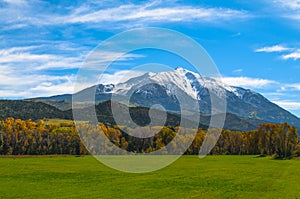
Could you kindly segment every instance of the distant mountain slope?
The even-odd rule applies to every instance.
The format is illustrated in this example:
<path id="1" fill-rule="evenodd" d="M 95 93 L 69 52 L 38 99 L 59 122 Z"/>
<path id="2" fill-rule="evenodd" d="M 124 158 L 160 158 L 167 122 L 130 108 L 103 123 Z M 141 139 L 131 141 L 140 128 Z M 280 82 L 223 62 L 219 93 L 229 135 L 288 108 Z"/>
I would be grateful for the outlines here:
<path id="1" fill-rule="evenodd" d="M 64 94 L 62 95 L 57 95 L 48 97 L 44 97 L 32 98 L 26 100 L 33 101 L 49 101 L 47 100 L 52 101 L 72 101 L 72 94 Z"/>
<path id="2" fill-rule="evenodd" d="M 67 100 L 62 100 L 46 99 L 45 100 L 39 99 L 28 99 L 24 101 L 33 102 L 39 102 L 50 105 L 57 108 L 62 111 L 66 111 L 72 109 L 72 102 Z"/>
<path id="3" fill-rule="evenodd" d="M 12 117 L 26 120 L 29 119 L 35 120 L 56 118 L 63 119 L 73 119 L 72 110 L 63 111 L 46 103 L 29 101 L 17 100 L 0 100 L 0 120 L 3 120 L 9 117 Z M 256 129 L 259 124 L 265 122 L 260 120 L 246 119 L 240 118 L 235 115 L 231 114 L 227 114 L 225 122 L 224 129 L 228 129 L 238 131 L 244 131 Z M 95 108 L 97 116 L 98 121 L 110 125 L 116 125 L 112 112 L 111 107 L 111 102 L 118 106 L 119 110 L 126 110 L 129 108 L 124 105 L 117 102 L 106 101 L 98 104 Z M 145 107 L 130 107 L 129 109 L 132 120 L 139 125 L 142 126 L 148 125 L 150 122 L 149 112 L 149 108 Z M 180 125 L 181 116 L 174 113 L 167 113 L 167 120 L 165 125 L 174 127 Z M 210 120 L 210 116 L 206 115 L 201 115 L 201 119 L 199 127 L 205 130 L 209 124 Z M 79 112 L 86 118 L 90 112 L 91 108 L 79 109 Z M 163 118 L 163 113 L 161 114 L 157 114 L 158 119 Z M 126 124 L 129 121 L 122 121 Z"/>
<path id="4" fill-rule="evenodd" d="M 244 131 L 257 129 L 258 125 L 265 122 L 260 120 L 248 119 L 240 118 L 235 115 L 231 114 L 226 114 L 226 118 L 224 126 L 224 129 L 228 129 L 236 131 Z M 118 106 L 118 110 L 123 111 L 129 108 L 124 105 L 116 102 L 106 101 L 107 102 L 99 103 L 96 107 L 96 113 L 99 121 L 105 121 L 112 124 L 116 124 L 114 122 L 113 115 L 111 109 L 111 103 L 115 103 L 115 106 Z M 149 112 L 149 108 L 143 107 L 130 107 L 129 110 L 132 120 L 139 125 L 142 126 L 148 125 L 150 122 Z M 167 116 L 166 126 L 176 126 L 180 125 L 180 115 L 172 113 L 168 113 Z M 210 120 L 210 116 L 206 115 L 201 115 L 200 118 L 199 128 L 205 129 L 209 126 Z M 159 120 L 163 118 L 162 115 L 164 114 L 156 114 Z M 125 124 L 128 121 L 124 121 Z"/>
<path id="5" fill-rule="evenodd" d="M 68 119 L 72 119 L 72 115 L 68 112 L 62 111 L 55 107 L 41 102 L 37 102 L 18 100 L 0 100 L 0 120 L 3 120 L 9 117 L 12 117 L 25 120 L 30 119 L 35 120 L 47 118 L 55 118 Z"/>
<path id="6" fill-rule="evenodd" d="M 248 89 L 226 85 L 214 79 L 200 75 L 182 68 L 178 68 L 172 71 L 156 73 L 149 73 L 130 79 L 126 82 L 115 85 L 111 84 L 105 85 L 100 84 L 83 90 L 74 95 L 81 96 L 80 100 L 84 101 L 87 93 L 94 92 L 97 103 L 109 100 L 113 94 L 115 100 L 122 102 L 124 97 L 130 98 L 130 104 L 142 107 L 150 107 L 154 104 L 161 104 L 169 111 L 178 112 L 180 109 L 180 104 L 175 94 L 179 94 L 199 103 L 201 109 L 199 110 L 192 106 L 189 107 L 191 112 L 210 115 L 211 111 L 211 104 L 210 93 L 217 98 L 225 95 L 227 103 L 227 112 L 237 116 L 239 118 L 250 119 L 275 123 L 280 123 L 287 122 L 295 126 L 300 127 L 300 119 L 277 105 L 271 102 L 260 94 Z M 62 103 L 59 104 L 55 101 L 64 101 L 70 105 L 72 99 L 72 95 L 60 95 L 46 98 L 38 98 L 34 100 L 41 100 L 58 107 L 64 107 Z"/>

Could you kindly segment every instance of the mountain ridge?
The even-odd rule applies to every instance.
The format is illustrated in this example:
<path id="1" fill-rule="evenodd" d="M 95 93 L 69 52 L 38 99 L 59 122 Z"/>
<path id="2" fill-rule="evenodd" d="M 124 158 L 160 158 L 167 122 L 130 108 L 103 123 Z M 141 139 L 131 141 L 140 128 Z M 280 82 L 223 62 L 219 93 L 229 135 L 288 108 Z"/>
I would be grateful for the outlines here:
<path id="1" fill-rule="evenodd" d="M 55 107 L 45 103 L 41 102 L 28 101 L 20 100 L 0 100 L 0 120 L 4 120 L 9 117 L 26 120 L 31 119 L 35 121 L 47 119 L 66 119 L 71 120 L 73 119 L 72 110 L 70 109 L 63 111 Z M 111 108 L 111 104 L 113 103 L 119 107 L 124 110 L 129 109 L 129 111 L 133 121 L 139 125 L 144 126 L 149 124 L 151 120 L 149 116 L 149 108 L 145 107 L 128 107 L 123 104 L 118 104 L 118 102 L 106 101 L 100 103 L 95 106 L 96 113 L 98 121 L 104 123 L 104 124 L 113 126 L 116 125 Z M 227 112 L 225 122 L 224 129 L 228 130 L 237 131 L 244 131 L 255 130 L 260 123 L 267 123 L 259 120 L 239 118 L 238 116 L 228 113 Z M 175 127 L 180 125 L 181 117 L 180 115 L 172 112 L 167 112 L 166 126 Z M 200 115 L 199 128 L 206 130 L 209 125 L 210 121 L 210 115 Z M 86 107 L 79 110 L 84 116 L 90 114 L 91 107 Z M 160 117 L 160 113 L 156 116 Z M 124 121 L 125 123 L 128 121 Z"/>
<path id="2" fill-rule="evenodd" d="M 211 95 L 217 98 L 226 97 L 227 105 L 227 112 L 235 115 L 241 118 L 250 119 L 254 119 L 269 122 L 277 123 L 288 122 L 292 125 L 300 127 L 300 119 L 286 110 L 275 104 L 270 101 L 262 95 L 249 89 L 227 85 L 213 78 L 203 76 L 179 67 L 174 70 L 156 73 L 147 73 L 130 79 L 125 82 L 117 84 L 101 84 L 92 86 L 74 94 L 78 100 L 81 95 L 84 102 L 86 94 L 96 91 L 95 96 L 96 103 L 103 102 L 112 99 L 121 102 L 129 101 L 132 105 L 150 108 L 153 104 L 160 104 L 164 106 L 167 111 L 176 112 L 180 111 L 180 103 L 175 95 L 178 94 L 191 101 L 199 103 L 200 110 L 196 110 L 193 106 L 189 107 L 189 111 L 204 114 L 212 114 Z M 32 99 L 36 101 L 42 101 L 47 102 L 53 105 L 59 101 L 65 101 L 71 105 L 72 99 L 72 94 L 62 95 Z"/>

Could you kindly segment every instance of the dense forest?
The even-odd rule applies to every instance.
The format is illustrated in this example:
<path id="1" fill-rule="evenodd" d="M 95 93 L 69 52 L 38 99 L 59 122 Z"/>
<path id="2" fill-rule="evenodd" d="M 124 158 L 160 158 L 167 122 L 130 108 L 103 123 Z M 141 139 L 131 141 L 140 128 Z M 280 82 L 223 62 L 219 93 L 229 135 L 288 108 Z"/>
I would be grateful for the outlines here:
<path id="1" fill-rule="evenodd" d="M 198 154 L 202 143 L 207 135 L 204 130 L 198 129 L 196 136 L 188 135 L 177 135 L 179 127 L 152 127 L 160 132 L 149 138 L 137 138 L 129 135 L 123 132 L 116 126 L 109 126 L 102 123 L 95 125 L 91 125 L 87 123 L 78 124 L 77 129 L 73 123 L 60 123 L 59 125 L 49 124 L 45 121 L 41 120 L 34 122 L 30 120 L 25 120 L 10 118 L 5 120 L 0 121 L 0 155 L 36 155 L 59 154 L 65 154 L 80 155 L 89 154 L 82 142 L 79 136 L 80 135 L 84 143 L 90 149 L 92 154 L 99 154 L 113 149 L 109 148 L 104 148 L 96 144 L 101 142 L 101 133 L 105 135 L 112 143 L 125 151 L 132 152 L 145 153 L 157 150 L 163 148 L 176 137 L 182 145 L 190 139 L 193 139 L 192 145 L 184 152 L 189 155 Z M 255 155 L 271 155 L 277 158 L 289 158 L 293 156 L 300 156 L 300 150 L 299 141 L 296 128 L 286 123 L 281 124 L 262 124 L 255 130 L 244 132 L 239 132 L 227 130 L 223 130 L 216 144 L 210 153 L 211 154 Z M 181 153 L 181 151 L 177 151 L 178 146 L 174 145 L 165 149 L 167 154 L 172 154 Z"/>

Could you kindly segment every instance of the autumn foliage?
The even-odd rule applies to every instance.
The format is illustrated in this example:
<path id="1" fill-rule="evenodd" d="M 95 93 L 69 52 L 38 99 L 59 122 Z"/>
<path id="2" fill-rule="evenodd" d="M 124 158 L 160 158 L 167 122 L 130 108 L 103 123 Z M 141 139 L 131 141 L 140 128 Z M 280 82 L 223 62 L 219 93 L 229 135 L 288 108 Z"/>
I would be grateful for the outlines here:
<path id="1" fill-rule="evenodd" d="M 116 126 L 108 126 L 101 123 L 98 125 L 91 125 L 87 123 L 78 124 L 76 131 L 74 124 L 49 125 L 43 120 L 36 122 L 29 120 L 24 120 L 8 118 L 0 123 L 0 155 L 37 155 L 60 154 L 82 155 L 89 153 L 85 147 L 89 148 L 92 154 L 99 154 L 109 152 L 113 150 L 113 146 L 121 148 L 124 152 L 147 153 L 160 149 L 164 149 L 167 154 L 180 154 L 184 152 L 180 150 L 183 146 L 192 141 L 192 143 L 184 154 L 198 154 L 204 139 L 216 139 L 213 137 L 209 137 L 204 130 L 198 129 L 196 136 L 188 134 L 189 129 L 184 129 L 186 135 L 179 135 L 178 132 L 179 127 L 174 128 L 170 127 L 152 127 L 160 132 L 149 138 L 138 138 L 127 134 L 121 130 Z M 253 155 L 274 156 L 278 158 L 288 158 L 299 153 L 299 142 L 296 128 L 286 123 L 281 124 L 261 124 L 256 130 L 245 132 L 235 132 L 228 130 L 223 130 L 215 146 L 210 152 L 210 154 L 227 155 L 225 154 L 240 155 Z M 111 148 L 100 144 L 105 140 L 111 143 Z M 176 145 L 171 141 L 177 139 Z"/>

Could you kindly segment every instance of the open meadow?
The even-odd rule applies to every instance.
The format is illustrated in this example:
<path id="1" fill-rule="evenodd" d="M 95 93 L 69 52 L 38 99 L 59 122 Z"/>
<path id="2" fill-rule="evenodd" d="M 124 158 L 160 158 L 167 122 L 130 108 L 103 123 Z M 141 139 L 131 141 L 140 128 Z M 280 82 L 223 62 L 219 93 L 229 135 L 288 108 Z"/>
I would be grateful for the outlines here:
<path id="1" fill-rule="evenodd" d="M 0 198 L 300 198 L 300 159 L 286 160 L 276 160 L 269 158 L 262 158 L 255 156 L 208 156 L 203 159 L 199 159 L 198 156 L 184 156 L 171 165 L 161 170 L 154 172 L 142 174 L 133 174 L 116 171 L 109 168 L 100 163 L 91 156 L 40 156 L 32 157 L 4 157 L 0 158 Z"/>

